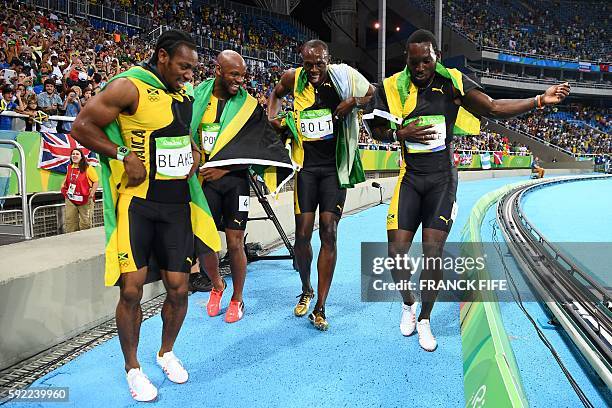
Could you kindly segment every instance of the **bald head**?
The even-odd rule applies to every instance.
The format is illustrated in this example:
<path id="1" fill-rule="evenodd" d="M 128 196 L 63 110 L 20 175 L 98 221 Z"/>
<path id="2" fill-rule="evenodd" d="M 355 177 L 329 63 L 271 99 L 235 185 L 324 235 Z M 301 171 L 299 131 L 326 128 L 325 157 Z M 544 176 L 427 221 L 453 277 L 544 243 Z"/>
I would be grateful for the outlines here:
<path id="1" fill-rule="evenodd" d="M 244 81 L 246 73 L 246 63 L 240 54 L 232 50 L 224 50 L 217 55 L 217 65 L 215 73 L 218 80 L 218 86 L 220 86 L 220 91 L 227 94 L 231 97 L 237 94 Z"/>
<path id="2" fill-rule="evenodd" d="M 217 59 L 217 63 L 222 69 L 229 70 L 233 68 L 239 68 L 243 67 L 246 71 L 246 64 L 242 56 L 238 53 L 232 50 L 224 50 L 218 54 Z"/>

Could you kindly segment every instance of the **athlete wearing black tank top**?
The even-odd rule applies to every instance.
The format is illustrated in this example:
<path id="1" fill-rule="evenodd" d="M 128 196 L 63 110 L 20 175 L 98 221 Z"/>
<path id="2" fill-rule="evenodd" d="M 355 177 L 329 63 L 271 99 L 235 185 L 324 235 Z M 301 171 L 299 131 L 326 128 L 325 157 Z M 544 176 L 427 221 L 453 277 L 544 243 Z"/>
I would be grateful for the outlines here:
<path id="1" fill-rule="evenodd" d="M 509 118 L 532 110 L 561 102 L 571 91 L 568 83 L 548 87 L 545 93 L 534 98 L 493 100 L 474 82 L 462 74 L 463 92 L 457 89 L 451 80 L 440 75 L 437 68 L 440 54 L 436 39 L 432 33 L 426 30 L 417 30 L 408 39 L 406 49 L 408 75 L 403 76 L 408 83 L 397 84 L 397 89 L 418 89 L 414 108 L 396 130 L 388 121 L 375 117 L 368 123 L 375 139 L 388 142 L 399 141 L 402 147 L 403 166 L 387 217 L 387 224 L 390 258 L 407 253 L 418 228 L 421 224 L 424 257 L 440 257 L 457 211 L 455 200 L 457 185 L 457 171 L 452 162 L 452 144 L 454 124 L 460 106 L 476 115 L 494 118 Z M 429 319 L 437 294 L 436 289 L 421 292 L 423 303 L 417 322 L 415 298 L 409 290 L 401 292 L 404 301 L 400 323 L 400 330 L 406 337 L 417 329 L 421 346 L 428 351 L 434 351 L 438 344 L 430 329 Z M 364 112 L 374 114 L 375 105 L 391 105 L 385 91 L 384 85 L 380 83 L 370 106 Z M 442 277 L 442 271 L 433 264 L 433 268 L 423 269 L 422 280 L 432 280 L 438 283 Z M 395 281 L 407 280 L 411 277 L 403 271 L 392 271 Z"/>

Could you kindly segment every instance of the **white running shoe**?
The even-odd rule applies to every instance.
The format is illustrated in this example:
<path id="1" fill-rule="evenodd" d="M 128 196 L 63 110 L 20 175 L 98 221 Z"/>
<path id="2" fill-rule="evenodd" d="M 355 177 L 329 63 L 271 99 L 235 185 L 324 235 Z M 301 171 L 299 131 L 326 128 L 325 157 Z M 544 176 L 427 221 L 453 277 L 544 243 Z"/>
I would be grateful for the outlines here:
<path id="1" fill-rule="evenodd" d="M 417 330 L 419 338 L 419 343 L 423 349 L 430 352 L 434 351 L 437 347 L 437 342 L 431 331 L 429 319 L 423 319 L 417 323 Z"/>
<path id="2" fill-rule="evenodd" d="M 400 324 L 400 330 L 403 336 L 410 336 L 414 332 L 416 325 L 416 310 L 419 303 L 415 302 L 409 306 L 402 302 L 402 308 Z"/>
<path id="3" fill-rule="evenodd" d="M 189 376 L 188 373 L 183 366 L 180 360 L 176 357 L 172 351 L 164 353 L 163 357 L 156 356 L 156 360 L 158 364 L 162 369 L 165 373 L 169 380 L 175 383 L 181 384 L 187 382 Z"/>
<path id="4" fill-rule="evenodd" d="M 131 395 L 136 401 L 143 402 L 149 402 L 155 400 L 157 397 L 158 391 L 157 389 L 143 372 L 141 368 L 131 368 L 127 374 L 127 380 Z"/>

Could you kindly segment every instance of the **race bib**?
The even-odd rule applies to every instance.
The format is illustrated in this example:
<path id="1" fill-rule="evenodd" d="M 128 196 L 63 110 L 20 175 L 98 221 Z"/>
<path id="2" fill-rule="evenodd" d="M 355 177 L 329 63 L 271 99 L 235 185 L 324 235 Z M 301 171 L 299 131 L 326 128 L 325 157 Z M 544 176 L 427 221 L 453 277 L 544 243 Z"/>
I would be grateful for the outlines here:
<path id="1" fill-rule="evenodd" d="M 190 136 L 179 136 L 177 137 L 159 137 L 155 139 L 156 147 L 156 160 L 157 174 L 167 178 L 183 178 L 188 175 L 193 163 L 193 157 L 191 147 Z"/>
<path id="2" fill-rule="evenodd" d="M 319 109 L 315 110 L 301 111 L 299 119 L 300 130 L 306 142 L 307 141 L 312 141 L 323 140 L 333 138 L 333 127 L 332 114 L 330 109 Z"/>
<path id="3" fill-rule="evenodd" d="M 76 186 L 76 184 L 70 184 L 67 191 L 67 195 L 68 199 L 74 202 L 83 202 L 84 198 L 82 195 L 79 195 L 75 194 Z"/>
<path id="4" fill-rule="evenodd" d="M 237 209 L 241 212 L 247 212 L 249 211 L 250 197 L 248 196 L 242 196 L 242 195 L 238 197 L 238 205 L 239 209 Z"/>
<path id="5" fill-rule="evenodd" d="M 202 123 L 202 148 L 207 155 L 211 153 L 220 130 L 220 123 Z"/>
<path id="6" fill-rule="evenodd" d="M 446 137 L 446 125 L 444 116 L 440 115 L 434 115 L 430 116 L 422 116 L 409 119 L 404 122 L 404 126 L 420 118 L 421 120 L 419 124 L 421 126 L 433 125 L 433 129 L 436 133 L 436 139 L 428 140 L 426 144 L 407 142 L 406 140 L 405 145 L 408 150 L 408 153 L 423 153 L 444 150 L 446 147 L 445 141 Z"/>

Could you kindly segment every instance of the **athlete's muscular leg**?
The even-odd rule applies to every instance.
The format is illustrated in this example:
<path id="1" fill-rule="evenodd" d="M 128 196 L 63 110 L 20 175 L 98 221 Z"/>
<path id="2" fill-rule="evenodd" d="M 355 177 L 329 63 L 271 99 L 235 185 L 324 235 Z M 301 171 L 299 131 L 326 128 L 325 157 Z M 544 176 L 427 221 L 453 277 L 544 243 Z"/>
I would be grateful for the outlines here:
<path id="1" fill-rule="evenodd" d="M 319 254 L 317 266 L 318 272 L 318 295 L 315 309 L 319 310 L 324 308 L 331 284 L 336 263 L 337 255 L 337 228 L 339 220 L 339 216 L 332 212 L 321 212 L 319 219 L 319 232 L 321 243 L 321 248 Z"/>
<path id="2" fill-rule="evenodd" d="M 294 249 L 296 263 L 300 276 L 302 284 L 302 290 L 304 293 L 313 291 L 310 279 L 311 265 L 313 256 L 311 242 L 312 233 L 313 233 L 315 212 L 307 212 L 309 213 L 296 214 L 295 219 L 296 231 Z"/>
<path id="3" fill-rule="evenodd" d="M 163 354 L 172 350 L 177 337 L 184 320 L 187 311 L 188 299 L 188 282 L 189 274 L 180 272 L 173 272 L 162 270 L 161 275 L 164 284 L 167 291 L 167 295 L 162 308 L 161 314 L 163 323 L 162 336 L 162 343 L 159 352 L 159 356 L 163 356 Z"/>
<path id="4" fill-rule="evenodd" d="M 448 234 L 449 233 L 444 231 L 430 228 L 423 228 L 422 236 L 423 244 L 423 253 L 425 258 L 432 257 L 441 257 Z M 423 301 L 421 311 L 418 320 L 426 319 L 430 319 L 431 312 L 438 294 L 438 290 L 423 290 L 421 294 Z M 421 279 L 426 280 L 432 280 L 437 283 L 442 279 L 443 271 L 439 268 L 427 268 L 422 271 Z M 432 263 L 435 265 L 438 263 L 434 262 Z"/>
<path id="5" fill-rule="evenodd" d="M 232 276 L 233 290 L 232 300 L 237 301 L 242 301 L 243 299 L 242 295 L 246 276 L 246 270 L 247 260 L 244 248 L 244 230 L 235 230 L 226 228 L 226 238 L 230 261 L 230 268 Z"/>
<path id="6" fill-rule="evenodd" d="M 394 258 L 398 255 L 402 256 L 409 251 L 415 232 L 401 229 L 387 230 L 388 240 L 388 255 L 390 258 Z M 412 275 L 409 270 L 397 270 L 394 268 L 391 272 L 394 282 L 398 283 L 402 281 L 409 281 Z M 415 302 L 414 296 L 409 289 L 407 289 L 400 292 L 404 303 L 411 305 Z"/>
<path id="7" fill-rule="evenodd" d="M 116 309 L 116 323 L 120 342 L 125 362 L 125 366 L 126 372 L 133 368 L 139 368 L 140 366 L 137 357 L 137 350 L 139 339 L 139 335 L 142 318 L 142 312 L 140 303 L 143 292 L 143 286 L 146 280 L 147 272 L 147 266 L 135 271 L 121 274 L 120 281 L 120 297 Z"/>
<path id="8" fill-rule="evenodd" d="M 222 291 L 224 288 L 224 284 L 219 272 L 219 261 L 218 254 L 214 251 L 202 244 L 203 253 L 198 254 L 198 259 L 212 283 L 214 288 L 219 291 Z"/>

